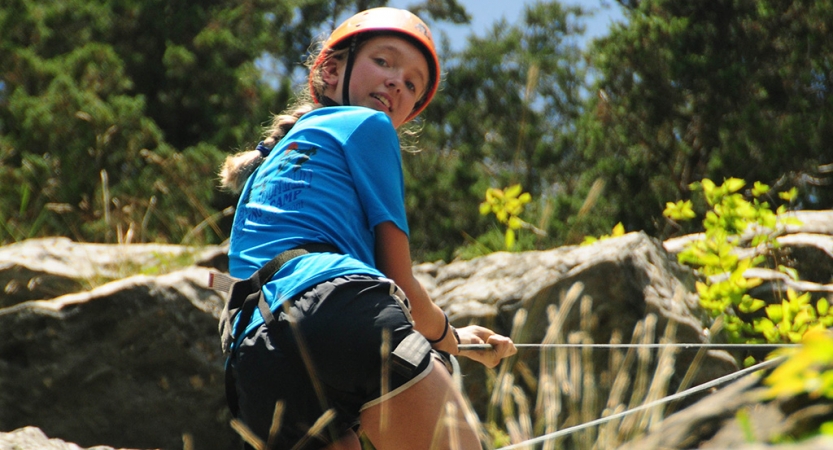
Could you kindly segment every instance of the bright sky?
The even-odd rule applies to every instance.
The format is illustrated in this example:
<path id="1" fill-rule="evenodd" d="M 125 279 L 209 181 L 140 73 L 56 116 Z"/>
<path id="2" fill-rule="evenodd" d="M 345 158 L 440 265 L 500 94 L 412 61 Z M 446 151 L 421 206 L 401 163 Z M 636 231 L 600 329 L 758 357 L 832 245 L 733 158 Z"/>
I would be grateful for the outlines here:
<path id="1" fill-rule="evenodd" d="M 459 42 L 461 47 L 454 46 L 458 51 L 465 42 L 467 37 L 473 33 L 481 36 L 498 20 L 503 17 L 511 24 L 517 22 L 523 10 L 524 4 L 534 4 L 536 0 L 459 0 L 472 17 L 471 24 L 463 26 L 453 25 L 436 25 L 431 28 L 438 28 L 445 31 L 453 42 Z M 561 3 L 566 6 L 579 5 L 595 13 L 592 17 L 586 18 L 586 38 L 591 39 L 606 34 L 611 23 L 625 20 L 620 5 L 614 0 L 562 0 Z M 391 0 L 387 5 L 407 9 L 408 5 L 413 4 L 417 0 Z"/>

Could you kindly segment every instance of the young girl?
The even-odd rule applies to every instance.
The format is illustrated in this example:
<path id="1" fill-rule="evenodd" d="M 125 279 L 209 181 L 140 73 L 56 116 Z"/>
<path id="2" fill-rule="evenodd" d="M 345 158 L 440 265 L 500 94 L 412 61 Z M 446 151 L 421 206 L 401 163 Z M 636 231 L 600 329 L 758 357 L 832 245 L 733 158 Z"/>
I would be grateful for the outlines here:
<path id="1" fill-rule="evenodd" d="M 361 449 L 355 430 L 359 426 L 378 450 L 393 449 L 480 448 L 479 438 L 438 352 L 465 356 L 492 367 L 517 351 L 510 340 L 478 325 L 454 329 L 441 309 L 433 303 L 411 270 L 400 147 L 396 129 L 418 115 L 429 103 L 440 85 L 440 68 L 429 29 L 419 18 L 404 10 L 378 7 L 352 16 L 332 33 L 311 65 L 309 86 L 311 101 L 300 103 L 287 114 L 277 116 L 258 149 L 228 158 L 221 173 L 225 186 L 241 192 L 232 232 L 229 256 L 231 275 L 241 278 L 252 276 L 253 302 L 231 313 L 230 367 L 240 420 L 261 439 L 277 448 Z M 458 344 L 491 343 L 493 350 L 458 352 Z M 273 412 L 279 402 L 279 427 L 273 426 Z"/>

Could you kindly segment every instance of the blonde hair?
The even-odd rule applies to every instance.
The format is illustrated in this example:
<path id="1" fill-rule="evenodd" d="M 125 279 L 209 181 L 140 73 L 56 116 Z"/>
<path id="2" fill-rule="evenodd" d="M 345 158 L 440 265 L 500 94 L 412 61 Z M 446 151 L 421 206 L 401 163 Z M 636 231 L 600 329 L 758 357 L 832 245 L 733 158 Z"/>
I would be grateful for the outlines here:
<path id="1" fill-rule="evenodd" d="M 221 188 L 236 194 L 241 192 L 249 176 L 258 168 L 265 158 L 264 154 L 258 149 L 241 152 L 228 156 L 223 163 L 219 174 Z M 306 99 L 297 102 L 283 113 L 274 116 L 271 126 L 266 129 L 261 145 L 270 151 L 289 131 L 301 116 L 321 106 Z"/>
<path id="2" fill-rule="evenodd" d="M 265 155 L 258 149 L 242 151 L 227 157 L 221 167 L 219 174 L 221 188 L 234 194 L 239 194 L 243 189 L 248 179 L 265 159 Z M 271 124 L 264 130 L 264 139 L 258 147 L 266 147 L 270 152 L 304 114 L 324 106 L 312 101 L 309 85 L 306 85 L 298 95 L 295 102 L 281 114 L 274 115 Z M 400 139 L 402 151 L 416 152 L 415 143 L 419 131 L 419 127 L 410 122 L 396 129 Z M 326 65 L 322 63 L 316 71 L 311 74 L 313 87 L 318 98 L 323 98 L 324 84 L 320 68 Z M 348 49 L 328 49 L 325 62 L 331 58 L 340 59 L 345 57 Z M 311 68 L 318 52 L 312 51 L 305 65 Z"/>

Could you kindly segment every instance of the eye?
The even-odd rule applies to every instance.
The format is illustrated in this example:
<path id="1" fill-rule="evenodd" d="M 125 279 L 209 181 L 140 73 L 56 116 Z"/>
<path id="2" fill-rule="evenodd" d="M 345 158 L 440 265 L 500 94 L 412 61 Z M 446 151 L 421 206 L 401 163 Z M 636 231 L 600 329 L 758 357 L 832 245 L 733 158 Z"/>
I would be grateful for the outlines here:
<path id="1" fill-rule="evenodd" d="M 405 83 L 407 88 L 411 91 L 414 92 L 416 92 L 416 86 L 411 82 L 409 81 Z"/>
<path id="2" fill-rule="evenodd" d="M 387 60 L 383 59 L 385 58 L 376 57 L 378 58 L 374 58 L 374 60 L 379 66 L 386 67 L 388 66 Z"/>

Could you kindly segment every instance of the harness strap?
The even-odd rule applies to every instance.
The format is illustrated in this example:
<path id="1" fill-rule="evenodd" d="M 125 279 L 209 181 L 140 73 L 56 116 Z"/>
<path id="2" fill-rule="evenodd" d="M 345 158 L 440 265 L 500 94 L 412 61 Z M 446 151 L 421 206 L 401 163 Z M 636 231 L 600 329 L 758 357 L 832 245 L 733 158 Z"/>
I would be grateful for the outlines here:
<path id="1" fill-rule="evenodd" d="M 283 252 L 267 263 L 250 277 L 250 279 L 256 276 L 259 282 L 270 280 L 279 269 L 287 262 L 295 257 L 310 253 L 340 253 L 339 249 L 329 244 L 312 243 L 301 245 L 292 249 Z M 214 272 L 209 273 L 208 287 L 221 292 L 227 293 L 231 292 L 234 284 L 243 280 L 224 273 Z"/>
<path id="2" fill-rule="evenodd" d="M 329 244 L 311 243 L 302 245 L 283 252 L 268 262 L 247 279 L 240 279 L 219 273 L 212 273 L 209 277 L 209 287 L 228 293 L 228 299 L 220 315 L 219 330 L 223 352 L 229 355 L 231 346 L 239 335 L 238 330 L 245 329 L 249 322 L 255 307 L 259 307 L 264 319 L 269 325 L 275 321 L 262 295 L 261 287 L 272 278 L 282 266 L 295 257 L 311 253 L 340 253 L 337 248 Z M 238 313 L 240 316 L 235 327 L 234 321 Z"/>
<path id="3" fill-rule="evenodd" d="M 223 353 L 229 356 L 231 346 L 239 335 L 238 329 L 244 329 L 250 321 L 255 307 L 259 309 L 267 326 L 271 329 L 275 327 L 276 321 L 264 297 L 261 289 L 263 284 L 268 281 L 279 271 L 282 266 L 295 257 L 311 253 L 340 253 L 336 247 L 328 244 L 312 243 L 299 246 L 281 253 L 255 272 L 250 278 L 240 279 L 221 273 L 210 273 L 208 286 L 214 289 L 229 294 L 228 299 L 221 313 L 219 324 L 219 329 Z M 239 411 L 238 398 L 236 390 L 234 377 L 230 368 L 231 358 L 226 360 L 225 377 L 227 403 L 234 417 L 238 415 Z M 234 320 L 238 313 L 240 315 L 235 328 Z"/>

